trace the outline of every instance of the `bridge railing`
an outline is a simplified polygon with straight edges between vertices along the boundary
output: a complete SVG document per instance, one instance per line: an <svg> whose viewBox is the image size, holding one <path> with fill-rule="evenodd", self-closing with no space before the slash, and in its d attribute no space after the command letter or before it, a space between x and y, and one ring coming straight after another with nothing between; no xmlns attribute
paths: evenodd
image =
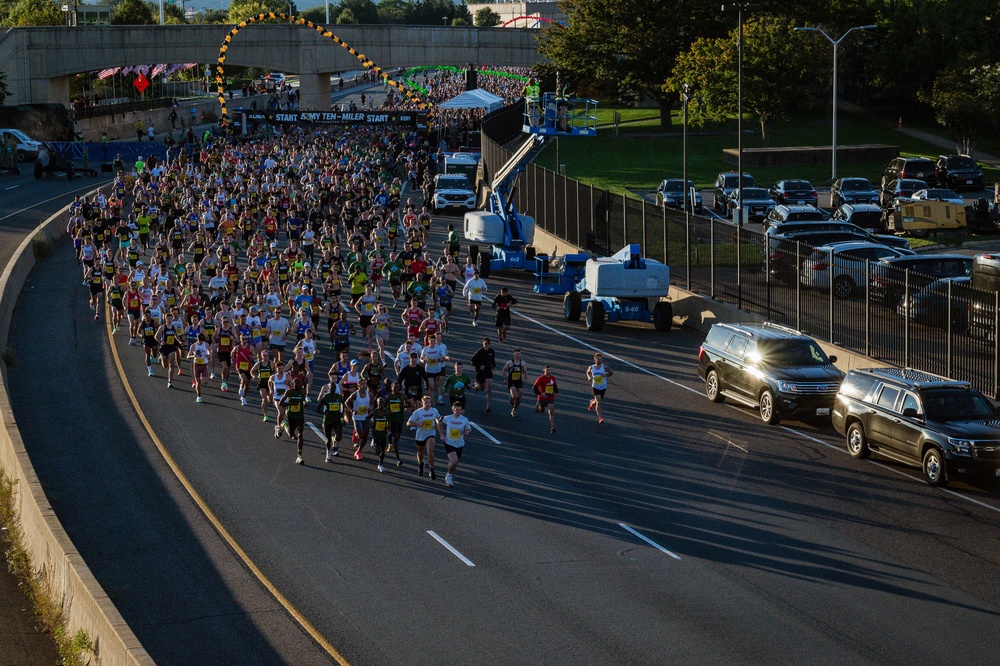
<svg viewBox="0 0 1000 666"><path fill-rule="evenodd" d="M970 382L985 393L1000 399L1000 296L957 286L933 293L920 293L928 278L906 272L872 274L873 266L847 268L832 260L825 270L842 278L818 282L819 290L802 285L801 265L816 249L804 244L779 244L759 231L749 230L713 216L689 215L640 198L600 189L533 164L528 165L513 196L518 211L534 216L538 227L596 255L609 256L631 242L641 244L645 256L670 265L672 284L802 331L815 337L884 362L912 367ZM522 106L517 103L487 115L482 122L483 168L487 183L512 154L510 143L520 135ZM875 297L888 291L892 297Z"/></svg>

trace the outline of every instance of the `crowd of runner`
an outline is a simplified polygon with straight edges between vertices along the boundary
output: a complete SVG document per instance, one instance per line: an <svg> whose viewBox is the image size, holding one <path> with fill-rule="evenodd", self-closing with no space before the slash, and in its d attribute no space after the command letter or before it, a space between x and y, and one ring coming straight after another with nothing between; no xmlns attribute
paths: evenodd
<svg viewBox="0 0 1000 666"><path fill-rule="evenodd" d="M460 242L453 228L442 245L431 243L432 215L404 194L406 184L424 180L435 168L434 154L415 133L375 127L317 130L288 129L252 140L221 138L163 164L152 159L134 173L119 172L111 186L72 203L68 223L95 321L110 313L112 331L142 352L149 377L162 379L167 390L190 380L198 404L214 391L238 393L242 407L257 407L264 422L274 422L274 437L289 436L297 442L296 462L301 465L307 410L321 414L321 427L327 463L339 456L345 435L351 439L354 458L361 460L368 445L375 449L378 472L384 472L387 454L401 467L400 439L406 427L414 431L418 475L436 479L434 446L442 442L448 459L445 481L450 487L471 426L465 413L470 389L484 392L484 414L491 413L493 376L501 376L508 391L511 417L517 417L526 385L535 396L535 411L547 414L553 434L558 383L547 365L533 382L518 348L500 368L489 336L466 364L450 355L446 342L457 298L465 301L473 325L478 327L483 303L493 307L497 341L506 341L516 299L505 286L494 292L480 276L471 256L460 260ZM586 373L594 394L590 406L603 424L601 402L611 373L598 355ZM321 360L330 351L336 359L328 368Z"/></svg>

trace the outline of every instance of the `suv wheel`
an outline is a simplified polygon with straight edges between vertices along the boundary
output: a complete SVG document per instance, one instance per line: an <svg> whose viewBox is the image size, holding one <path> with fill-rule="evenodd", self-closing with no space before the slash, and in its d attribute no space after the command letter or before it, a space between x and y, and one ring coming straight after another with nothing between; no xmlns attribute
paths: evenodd
<svg viewBox="0 0 1000 666"><path fill-rule="evenodd" d="M922 469L925 480L929 485L937 487L943 487L948 483L943 454L939 448L931 447L925 453L923 457Z"/></svg>
<svg viewBox="0 0 1000 666"><path fill-rule="evenodd" d="M861 423L855 422L848 428L846 436L848 453L852 458L859 459L864 459L869 457L871 452Z"/></svg>
<svg viewBox="0 0 1000 666"><path fill-rule="evenodd" d="M724 402L725 398L722 394L719 381L719 376L715 370L709 370L706 376L705 385L705 389L706 395L711 402L718 403Z"/></svg>
<svg viewBox="0 0 1000 666"><path fill-rule="evenodd" d="M851 297L855 291L856 287L853 279L848 276L842 275L835 279L833 285L833 293L836 298L841 299L846 299Z"/></svg>
<svg viewBox="0 0 1000 666"><path fill-rule="evenodd" d="M760 395L759 400L759 413L761 418L766 424L773 425L778 423L780 419L778 415L773 392L769 389L765 389Z"/></svg>

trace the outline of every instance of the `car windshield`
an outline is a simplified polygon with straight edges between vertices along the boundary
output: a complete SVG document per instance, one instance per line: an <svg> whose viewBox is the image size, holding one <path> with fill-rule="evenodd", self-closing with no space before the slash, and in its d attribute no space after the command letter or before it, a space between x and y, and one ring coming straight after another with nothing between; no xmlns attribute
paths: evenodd
<svg viewBox="0 0 1000 666"><path fill-rule="evenodd" d="M682 192L682 180L669 180L669 181L665 181L661 184L661 188L663 191L676 192Z"/></svg>
<svg viewBox="0 0 1000 666"><path fill-rule="evenodd" d="M842 181L841 189L849 191L871 190L872 188L871 184L866 179L850 179Z"/></svg>
<svg viewBox="0 0 1000 666"><path fill-rule="evenodd" d="M8 130L12 135L23 142L26 141L31 141L31 139L21 131L14 129Z"/></svg>
<svg viewBox="0 0 1000 666"><path fill-rule="evenodd" d="M851 223L856 224L864 228L871 227L881 227L882 212L874 211L864 211L860 212L856 211L851 215L850 219Z"/></svg>
<svg viewBox="0 0 1000 666"><path fill-rule="evenodd" d="M973 159L966 157L955 157L953 158L949 158L947 164L948 168L955 169L976 169L977 167Z"/></svg>
<svg viewBox="0 0 1000 666"><path fill-rule="evenodd" d="M743 192L743 200L769 200L770 197L766 190L759 188L750 188L744 187Z"/></svg>
<svg viewBox="0 0 1000 666"><path fill-rule="evenodd" d="M786 191L793 190L812 190L813 188L808 181L784 181L784 188Z"/></svg>
<svg viewBox="0 0 1000 666"><path fill-rule="evenodd" d="M457 188L470 189L469 179L463 174L450 174L448 175L442 175L438 177L437 186L440 188Z"/></svg>
<svg viewBox="0 0 1000 666"><path fill-rule="evenodd" d="M931 189L924 190L924 197L930 199L943 199L952 198L956 199L959 198L956 193L949 189L939 188Z"/></svg>
<svg viewBox="0 0 1000 666"><path fill-rule="evenodd" d="M997 412L985 397L973 390L955 389L942 390L928 391L923 392L923 399L927 419L933 421L959 421L997 417Z"/></svg>
<svg viewBox="0 0 1000 666"><path fill-rule="evenodd" d="M897 189L902 190L910 190L914 191L926 188L928 184L924 181L916 179L905 179L898 181Z"/></svg>
<svg viewBox="0 0 1000 666"><path fill-rule="evenodd" d="M735 174L725 175L724 182L724 187L729 188L737 188L737 175ZM742 184L744 188L756 186L755 180L750 175L744 175Z"/></svg>
<svg viewBox="0 0 1000 666"><path fill-rule="evenodd" d="M761 340L758 344L758 351L763 361L767 364L774 367L796 367L810 365L827 365L831 363L821 348L813 340L797 339L791 340Z"/></svg>

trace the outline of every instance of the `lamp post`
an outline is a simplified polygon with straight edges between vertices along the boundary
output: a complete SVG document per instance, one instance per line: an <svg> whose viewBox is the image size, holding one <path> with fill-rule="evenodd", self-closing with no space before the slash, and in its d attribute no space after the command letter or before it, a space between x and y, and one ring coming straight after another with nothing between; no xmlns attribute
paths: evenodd
<svg viewBox="0 0 1000 666"><path fill-rule="evenodd" d="M329 0L325 0L325 21L328 26L330 23L330 11Z"/></svg>
<svg viewBox="0 0 1000 666"><path fill-rule="evenodd" d="M743 224L742 192L743 188L743 151L742 106L742 76L744 43L743 36L744 12L759 8L760 5L744 1L722 5L722 12L729 12L736 11L738 15L738 141L737 190L737 206L739 218L739 225Z"/></svg>
<svg viewBox="0 0 1000 666"><path fill-rule="evenodd" d="M690 93L690 86L687 82L682 85L683 130L682 151L682 171L683 189L682 202L685 213L685 225L689 224L688 185L688 150L687 141L688 119L688 105L691 98Z"/></svg>
<svg viewBox="0 0 1000 666"><path fill-rule="evenodd" d="M442 16L444 28L445 27L447 27L448 16L444 16L443 18Z"/></svg>
<svg viewBox="0 0 1000 666"><path fill-rule="evenodd" d="M818 32L824 36L833 46L832 94L832 161L831 180L835 181L837 177L837 76L838 46L853 30L862 30L877 29L877 24L851 27L838 39L834 40L824 30L814 27L795 27L796 31Z"/></svg>

